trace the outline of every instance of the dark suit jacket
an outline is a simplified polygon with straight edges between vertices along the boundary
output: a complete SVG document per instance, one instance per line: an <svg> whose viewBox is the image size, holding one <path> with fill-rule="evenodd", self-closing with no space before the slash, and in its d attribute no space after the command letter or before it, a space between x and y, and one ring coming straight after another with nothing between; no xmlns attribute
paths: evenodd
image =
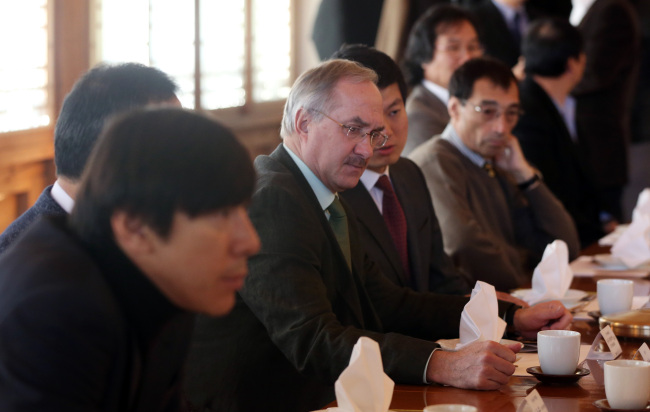
<svg viewBox="0 0 650 412"><path fill-rule="evenodd" d="M361 242L369 256L379 267L381 272L397 285L410 287L421 292L431 291L440 293L465 294L471 291L470 279L455 268L451 259L444 251L441 229L434 211L428 189L420 169L410 159L400 158L396 164L390 166L390 177L406 218L410 272L410 278L406 274L384 219L367 189L361 182L354 188L346 191L341 194L356 214L359 225Z"/></svg>
<svg viewBox="0 0 650 412"><path fill-rule="evenodd" d="M126 411L181 411L179 373L187 351L192 323L190 316L174 307L126 257L111 241L92 243L80 241L66 226L64 218L38 219L0 259L0 408L3 412L48 411L74 412L105 411L117 412Z"/></svg>
<svg viewBox="0 0 650 412"><path fill-rule="evenodd" d="M314 22L312 37L321 60L327 60L343 43L352 44L359 43L374 46L383 4L383 0L322 0Z"/></svg>
<svg viewBox="0 0 650 412"><path fill-rule="evenodd" d="M479 3L471 4L469 8L475 15L479 25L478 29L479 33L479 38L484 48L485 54L493 57L505 63L510 67L514 66L518 61L521 51L519 47L509 31L507 24L500 12L490 0L485 0ZM529 20L532 18L528 15Z"/></svg>
<svg viewBox="0 0 650 412"><path fill-rule="evenodd" d="M562 203L574 220L580 237L582 247L588 246L604 235L599 218L599 202L592 180L592 176L585 162L580 147L572 140L563 118L550 97L532 78L528 78L520 84L520 100L524 113L512 133L518 137L526 158L542 172L546 184L553 193Z"/></svg>
<svg viewBox="0 0 650 412"><path fill-rule="evenodd" d="M406 156L421 144L442 132L449 122L450 118L446 104L421 84L417 84L407 98L405 109L407 113L409 126L407 142L403 151L402 155Z"/></svg>
<svg viewBox="0 0 650 412"><path fill-rule="evenodd" d="M27 210L6 228L0 235L0 254L2 254L33 221L38 217L42 215L59 216L63 216L67 215L66 211L62 209L56 201L52 198L51 193L52 185L46 187L37 200L34 205Z"/></svg>
<svg viewBox="0 0 650 412"><path fill-rule="evenodd" d="M540 13L545 15L552 16L561 17L565 19L569 18L572 8L571 0L526 0L526 5L527 11L532 10L536 13ZM485 0L452 0L453 3L463 6L468 7L482 3Z"/></svg>
<svg viewBox="0 0 650 412"><path fill-rule="evenodd" d="M639 30L633 7L627 0L596 0L583 18L578 27L584 37L587 62L583 78L573 91L577 99L576 116L581 145L585 150L594 173L595 181L599 187L621 187L627 183L628 175L628 147L630 140L630 118L633 90L637 82L639 55Z"/></svg>
<svg viewBox="0 0 650 412"><path fill-rule="evenodd" d="M425 366L433 349L438 346L429 340L445 337L457 337L461 311L468 299L457 296L417 293L407 288L398 288L383 275L362 250L355 216L346 204L351 245L352 271L348 266L324 213L311 187L285 149L281 146L269 156L259 156L254 163L260 178L248 213L263 242L261 252L250 260L250 271L233 313L222 319L198 317L188 365L187 396L197 410L232 411L272 410L301 411L319 409L334 399L333 383L348 364L353 346L361 336L368 336L379 343L385 372L398 383L422 383Z"/></svg>

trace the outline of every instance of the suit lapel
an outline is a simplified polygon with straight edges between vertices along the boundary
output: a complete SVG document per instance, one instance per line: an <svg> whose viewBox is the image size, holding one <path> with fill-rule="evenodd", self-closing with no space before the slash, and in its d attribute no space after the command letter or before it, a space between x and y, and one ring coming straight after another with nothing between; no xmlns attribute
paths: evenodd
<svg viewBox="0 0 650 412"><path fill-rule="evenodd" d="M525 86L530 89L535 99L544 111L550 115L554 123L553 130L562 130L563 133L548 137L558 139L561 150L557 155L561 157L566 156L573 158L573 160L568 161L568 164L575 164L579 166L579 171L585 179L587 175L584 163L580 154L578 148L572 139L565 122L552 100L537 83L530 79L525 79Z"/></svg>
<svg viewBox="0 0 650 412"><path fill-rule="evenodd" d="M336 279L334 287L344 299L350 308L359 325L365 325L363 313L359 299L359 294L357 284L361 284L358 274L363 268L363 264L358 262L359 252L359 245L354 245L351 238L352 272L349 269L345 258L339 246L335 236L317 198L308 182L296 164L281 143L270 156L287 168L296 180L309 205L309 209L314 211L332 247L333 256L336 260L336 266L337 272L335 275ZM348 217L348 227L350 227L350 221L354 214L350 213L350 208L346 206L346 210ZM326 285L329 287L333 285Z"/></svg>
<svg viewBox="0 0 650 412"><path fill-rule="evenodd" d="M365 227L375 240L389 260L394 271L397 275L397 279L403 287L405 284L405 273L396 249L393 245L393 240L383 218L370 194L365 187L360 181L356 187L345 192L345 197L348 202L354 204L357 211L364 211L357 214L357 220Z"/></svg>
<svg viewBox="0 0 650 412"><path fill-rule="evenodd" d="M421 209L427 205L419 205L412 201L407 200L409 197L408 193L411 186L409 177L406 173L406 169L403 167L405 160L400 158L397 163L391 166L391 179L398 199L404 211L407 223L407 232L409 260L412 279L415 283L414 287L418 290L429 290L429 285L428 268L419 266L423 259L420 255L419 236L422 222L417 218L422 215Z"/></svg>

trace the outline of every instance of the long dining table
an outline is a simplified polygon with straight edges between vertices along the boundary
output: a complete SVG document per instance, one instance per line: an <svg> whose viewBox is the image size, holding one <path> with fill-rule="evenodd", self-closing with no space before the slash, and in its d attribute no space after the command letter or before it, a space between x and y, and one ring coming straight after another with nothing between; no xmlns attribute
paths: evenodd
<svg viewBox="0 0 650 412"><path fill-rule="evenodd" d="M479 411L492 412L496 411L515 412L528 394L536 389L550 412L599 411L594 402L606 398L603 379L603 361L587 360L582 365L590 370L590 374L581 378L577 383L560 385L542 383L532 376L512 376L507 384L498 390L486 391L468 390L439 385L409 385L395 384L390 410L398 412L405 411L422 411L425 406L439 404L463 404L475 406ZM597 320L592 320L574 320L570 328L581 333L582 344L592 344L600 331ZM650 339L631 338L618 336L623 352L618 359L631 359L645 340L650 346ZM596 281L608 276L598 276L591 277L574 277L571 288L596 293ZM605 248L595 245L583 250L582 255L592 255L609 252L609 248ZM650 280L634 278L634 282L646 287L650 284ZM605 343L600 342L601 349L606 350ZM329 406L336 406L335 402Z"/></svg>

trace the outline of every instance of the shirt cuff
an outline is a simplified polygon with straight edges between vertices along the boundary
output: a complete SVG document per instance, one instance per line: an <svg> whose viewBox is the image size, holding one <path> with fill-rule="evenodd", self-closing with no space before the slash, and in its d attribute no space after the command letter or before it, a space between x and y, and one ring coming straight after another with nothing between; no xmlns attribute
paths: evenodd
<svg viewBox="0 0 650 412"><path fill-rule="evenodd" d="M426 384L431 384L434 382L430 382L427 380L427 376L428 366L430 362L431 358L436 351L441 350L443 349L441 348L435 348L431 353L428 360L427 361L423 374L423 383Z"/></svg>

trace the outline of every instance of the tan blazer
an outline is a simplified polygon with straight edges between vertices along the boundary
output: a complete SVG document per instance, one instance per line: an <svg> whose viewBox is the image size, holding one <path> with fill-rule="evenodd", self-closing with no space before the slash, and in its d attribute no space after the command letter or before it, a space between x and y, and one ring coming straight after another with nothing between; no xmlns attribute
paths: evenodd
<svg viewBox="0 0 650 412"><path fill-rule="evenodd" d="M409 128L407 142L402 156L406 156L418 146L444 130L450 119L446 104L421 84L414 87L406 102L406 110L408 118Z"/></svg>

